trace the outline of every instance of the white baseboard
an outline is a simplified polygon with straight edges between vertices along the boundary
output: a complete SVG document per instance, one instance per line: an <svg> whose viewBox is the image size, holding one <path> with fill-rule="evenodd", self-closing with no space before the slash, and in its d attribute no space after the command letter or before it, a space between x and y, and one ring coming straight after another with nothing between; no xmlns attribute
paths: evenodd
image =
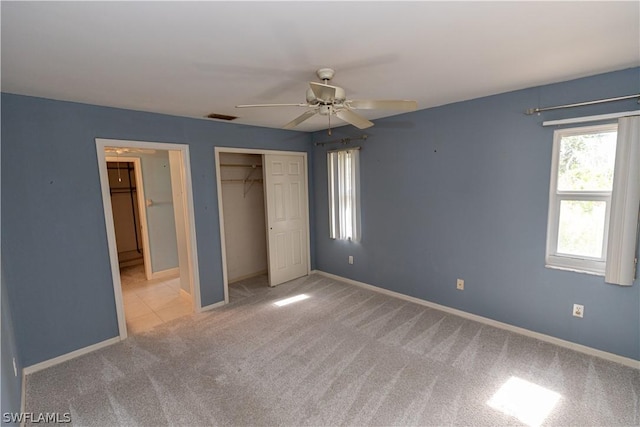
<svg viewBox="0 0 640 427"><path fill-rule="evenodd" d="M166 278L171 277L179 277L179 269L180 268L176 267L174 268L168 269L152 273L151 278L153 280Z"/></svg>
<svg viewBox="0 0 640 427"><path fill-rule="evenodd" d="M314 270L315 273L340 281L397 298L432 308L495 327L513 332L583 353L588 355L597 357L637 369L640 369L640 361L579 344L502 322L442 305L418 298L410 296L351 279L318 270Z"/></svg>
<svg viewBox="0 0 640 427"><path fill-rule="evenodd" d="M23 384L24 382L24 377L35 372L51 367L75 358L114 344L121 341L120 337L117 336L98 343L94 344L48 360L23 368Z"/></svg>
<svg viewBox="0 0 640 427"><path fill-rule="evenodd" d="M206 311L221 307L227 304L226 303L225 301L221 301L219 302L205 306L200 309L200 312Z"/></svg>
<svg viewBox="0 0 640 427"><path fill-rule="evenodd" d="M26 377L24 371L24 369L22 369L21 376L22 380L21 385L21 396L20 409L21 413L25 413L26 411L26 380L25 382Z"/></svg>

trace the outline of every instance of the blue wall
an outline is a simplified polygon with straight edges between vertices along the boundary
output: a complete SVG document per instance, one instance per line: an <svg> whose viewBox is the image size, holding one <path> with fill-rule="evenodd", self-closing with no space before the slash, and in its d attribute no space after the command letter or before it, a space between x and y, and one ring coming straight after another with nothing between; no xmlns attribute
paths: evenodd
<svg viewBox="0 0 640 427"><path fill-rule="evenodd" d="M57 101L2 93L2 250L5 277L12 300L16 341L24 367L118 336L118 332L97 161L95 138L104 138L189 144L194 200L202 304L207 305L223 300L223 291L218 212L214 165L214 147L219 146L285 150L310 152L310 136L304 133L238 125ZM314 246L312 230L310 240Z"/></svg>
<svg viewBox="0 0 640 427"><path fill-rule="evenodd" d="M326 177L326 150L334 147L315 148L316 268L325 271L545 334L631 358L640 359L640 286L637 280L631 288L605 284L602 277L545 268L545 247L553 128L540 126L543 120L639 109L635 100L526 116L522 113L528 108L563 104L638 93L640 89L640 68L618 72L468 101L377 120L375 126L365 131L371 138L362 143L361 162L362 241L358 243L329 240ZM313 134L314 142L362 134L352 127L335 129L331 139L323 131ZM585 319L571 317L573 303L585 304ZM465 291L456 291L456 277L465 279ZM355 256L354 266L347 263L348 254Z"/></svg>

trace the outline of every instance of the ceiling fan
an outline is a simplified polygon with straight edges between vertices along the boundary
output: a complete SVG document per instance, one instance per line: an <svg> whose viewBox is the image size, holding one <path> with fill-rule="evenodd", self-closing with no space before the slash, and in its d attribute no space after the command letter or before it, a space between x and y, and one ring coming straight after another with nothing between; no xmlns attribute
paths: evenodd
<svg viewBox="0 0 640 427"><path fill-rule="evenodd" d="M373 126L372 122L353 111L356 110L381 109L403 111L413 111L417 109L417 102L410 100L353 100L347 99L343 88L327 84L336 73L332 68L320 68L316 73L318 77L323 83L309 82L310 87L306 93L306 103L276 104L261 104L237 105L236 108L273 107L296 106L310 108L306 112L285 125L283 129L291 129L317 114L329 117L329 134L331 134L331 116L334 115L360 129L364 129Z"/></svg>

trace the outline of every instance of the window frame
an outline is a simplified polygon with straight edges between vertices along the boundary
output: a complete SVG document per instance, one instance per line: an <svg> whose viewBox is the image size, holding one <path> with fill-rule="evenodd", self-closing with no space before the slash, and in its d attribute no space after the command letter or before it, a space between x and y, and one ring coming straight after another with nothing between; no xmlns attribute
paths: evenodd
<svg viewBox="0 0 640 427"><path fill-rule="evenodd" d="M550 268L561 269L602 276L605 274L607 248L609 229L612 191L558 191L558 183L560 148L561 139L567 136L618 131L617 122L597 125L557 129L554 132L550 183L549 190L549 203L547 227L547 235L545 259L545 267ZM565 254L558 251L558 236L560 221L560 208L562 201L601 201L606 203L602 246L600 257L596 258L583 255Z"/></svg>

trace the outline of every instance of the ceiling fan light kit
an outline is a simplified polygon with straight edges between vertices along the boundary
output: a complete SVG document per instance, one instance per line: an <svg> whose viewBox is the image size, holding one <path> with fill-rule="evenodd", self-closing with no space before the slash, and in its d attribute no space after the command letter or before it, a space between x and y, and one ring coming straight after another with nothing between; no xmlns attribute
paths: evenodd
<svg viewBox="0 0 640 427"><path fill-rule="evenodd" d="M273 107L296 106L310 109L282 127L286 129L291 129L317 114L328 117L329 123L329 134L331 134L331 116L335 116L344 121L360 129L364 129L373 126L372 122L352 110L362 109L379 109L405 111L413 111L417 109L417 102L410 100L348 100L343 88L327 84L336 75L334 70L330 68L320 68L315 72L322 83L314 82L309 83L310 88L306 92L306 103L290 104L259 104L237 105L236 108Z"/></svg>

